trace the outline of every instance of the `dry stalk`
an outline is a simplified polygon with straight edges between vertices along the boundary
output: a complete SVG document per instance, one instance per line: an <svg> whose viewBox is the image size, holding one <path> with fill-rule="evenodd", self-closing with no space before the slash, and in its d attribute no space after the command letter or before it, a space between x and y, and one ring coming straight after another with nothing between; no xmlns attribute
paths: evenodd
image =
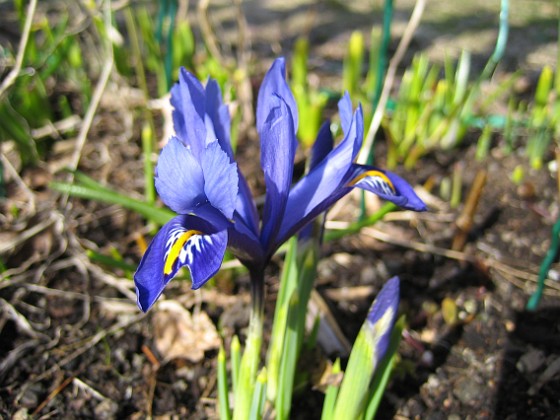
<svg viewBox="0 0 560 420"><path fill-rule="evenodd" d="M456 221L457 232L454 238L453 237L452 249L456 251L461 251L465 245L473 224L474 218L487 178L487 171L482 169L478 171L470 191L464 208L461 214Z"/></svg>
<svg viewBox="0 0 560 420"><path fill-rule="evenodd" d="M17 78L21 70L28 42L32 24L38 0L31 0L28 6L25 22L17 53L15 64L0 86L0 101L2 100L4 95Z"/></svg>

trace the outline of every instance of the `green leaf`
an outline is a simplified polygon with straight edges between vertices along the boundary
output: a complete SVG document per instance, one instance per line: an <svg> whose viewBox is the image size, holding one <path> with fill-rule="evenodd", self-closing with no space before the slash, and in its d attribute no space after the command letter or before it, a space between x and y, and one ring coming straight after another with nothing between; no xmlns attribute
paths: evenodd
<svg viewBox="0 0 560 420"><path fill-rule="evenodd" d="M237 391L237 386L241 361L241 348L238 336L234 335L232 339L230 347L231 359L232 389L233 387L234 396Z"/></svg>
<svg viewBox="0 0 560 420"><path fill-rule="evenodd" d="M298 356L298 320L299 322L298 311L300 308L298 295L295 290L290 299L288 310L288 319L287 326L284 338L284 345L281 359L279 379L279 388L275 406L278 420L285 420L289 418L293 391L295 373Z"/></svg>
<svg viewBox="0 0 560 420"><path fill-rule="evenodd" d="M123 207L136 212L149 220L161 225L167 223L175 215L170 210L159 208L154 205L125 195L98 184L94 186L88 185L80 185L57 182L53 182L49 185L54 190L76 197L113 204L121 205Z"/></svg>
<svg viewBox="0 0 560 420"><path fill-rule="evenodd" d="M256 383L255 388L253 395L253 400L251 404L251 408L248 420L258 420L262 418L262 412L263 412L266 395L267 375L266 371L266 367L263 367L260 372L256 379Z"/></svg>
<svg viewBox="0 0 560 420"><path fill-rule="evenodd" d="M284 348L284 342L288 317L288 310L290 298L296 288L298 275L297 258L297 239L294 237L288 241L287 253L285 258L280 281L280 287L278 293L272 327L271 337L268 351L267 364L267 370L268 374L267 383L267 397L269 401L276 401L278 394L281 390L282 384L279 379L282 360L282 355Z"/></svg>
<svg viewBox="0 0 560 420"><path fill-rule="evenodd" d="M338 393L340 388L340 384L338 383L336 384L330 384L327 388L323 405L321 420L332 420ZM331 374L333 377L341 372L340 358L337 358L332 368Z"/></svg>
<svg viewBox="0 0 560 420"><path fill-rule="evenodd" d="M218 391L219 411L221 420L229 420L231 417L229 406L229 392L227 382L226 357L224 348L221 345L220 347L217 359L217 371Z"/></svg>

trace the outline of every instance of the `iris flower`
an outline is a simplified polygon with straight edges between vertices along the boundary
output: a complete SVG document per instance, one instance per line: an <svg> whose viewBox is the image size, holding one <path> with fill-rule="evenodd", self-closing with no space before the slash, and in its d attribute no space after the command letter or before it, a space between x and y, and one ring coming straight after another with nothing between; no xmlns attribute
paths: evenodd
<svg viewBox="0 0 560 420"><path fill-rule="evenodd" d="M335 148L328 122L324 124L312 149L311 168L307 175L292 185L293 166L297 145L298 114L295 100L286 81L284 60L280 58L275 61L265 77L258 95L256 123L261 145L260 163L264 174L266 193L261 220L244 175L239 171L230 142L230 117L217 83L210 78L205 87L188 71L181 69L178 83L171 90L175 134L162 149L156 169L155 186L163 202L178 214L156 234L144 255L134 276L139 308L147 312L182 266L190 269L193 290L199 288L219 271L227 247L252 273L261 272L278 247L354 188L360 188L373 193L404 208L419 211L425 210L425 206L408 183L396 175L371 166L359 165L354 162L362 143L364 126L361 106L354 111L348 93L339 102L339 111L344 138Z"/></svg>

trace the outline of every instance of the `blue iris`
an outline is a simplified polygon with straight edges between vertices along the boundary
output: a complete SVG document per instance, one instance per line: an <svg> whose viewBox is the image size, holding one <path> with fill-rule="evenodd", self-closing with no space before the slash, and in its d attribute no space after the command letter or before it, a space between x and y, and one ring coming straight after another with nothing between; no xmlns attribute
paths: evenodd
<svg viewBox="0 0 560 420"><path fill-rule="evenodd" d="M292 175L297 142L296 137L298 119L296 103L285 79L285 62L280 58L275 61L265 77L258 95L256 121L261 144L261 166L264 173L266 195L261 221L248 186L235 161L230 142L230 118L227 106L223 104L220 90L215 80L209 80L205 88L191 73L181 68L179 81L171 90L175 134L161 152L156 171L155 186L163 202L178 214L157 233L148 248L134 276L139 306L145 312L151 307L181 267L186 266L190 269L193 289L199 288L219 270L227 247L251 272L262 271L279 246L355 187L369 191L404 208L419 211L425 210L425 206L408 183L396 175L373 167L353 163L363 140L363 117L361 107L353 111L351 101L347 93L338 103L344 138L335 148L328 122L322 127L312 151L312 159L309 173L293 185Z"/></svg>

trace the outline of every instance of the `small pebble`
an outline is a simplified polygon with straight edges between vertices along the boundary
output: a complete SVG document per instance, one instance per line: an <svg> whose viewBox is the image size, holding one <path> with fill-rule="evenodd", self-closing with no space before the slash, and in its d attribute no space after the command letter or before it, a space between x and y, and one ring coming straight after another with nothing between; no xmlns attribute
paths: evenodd
<svg viewBox="0 0 560 420"><path fill-rule="evenodd" d="M115 402L109 399L105 399L96 406L94 410L96 420L97 419L103 420L108 419L114 419L116 415L119 408L119 405Z"/></svg>
<svg viewBox="0 0 560 420"><path fill-rule="evenodd" d="M543 366L546 360L545 354L541 350L533 349L528 352L522 355L516 364L516 368L517 368L519 372L527 374L533 373Z"/></svg>
<svg viewBox="0 0 560 420"><path fill-rule="evenodd" d="M463 404L467 405L471 405L475 404L479 397L485 393L482 387L474 378L470 377L462 377L457 380L454 385L453 389L453 393Z"/></svg>
<svg viewBox="0 0 560 420"><path fill-rule="evenodd" d="M434 357L433 353L429 350L428 350L424 352L423 353L420 361L423 366L431 367L433 365L434 361Z"/></svg>
<svg viewBox="0 0 560 420"><path fill-rule="evenodd" d="M533 183L526 181L517 187L517 194L519 198L524 199L526 200L535 198L536 194L536 189Z"/></svg>

